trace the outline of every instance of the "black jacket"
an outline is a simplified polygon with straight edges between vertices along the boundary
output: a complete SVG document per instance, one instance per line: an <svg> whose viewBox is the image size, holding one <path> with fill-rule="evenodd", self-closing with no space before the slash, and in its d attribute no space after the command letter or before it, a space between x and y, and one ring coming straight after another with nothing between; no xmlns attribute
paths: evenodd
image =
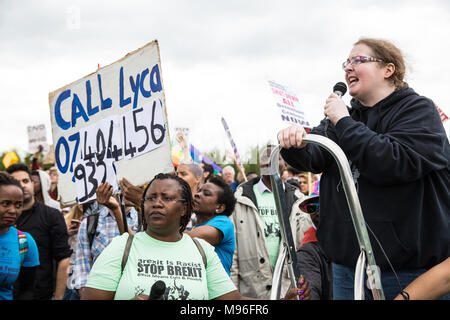
<svg viewBox="0 0 450 320"><path fill-rule="evenodd" d="M371 108L363 106L353 99L349 117L344 117L334 127L331 123L326 135L342 148L350 162L365 221L379 240L393 266L398 269L419 268L428 268L442 261L450 255L450 159L450 148L446 134L435 106L432 101L415 93L410 87L394 92ZM329 153L318 146L310 143L303 149L292 149L280 151L283 157L289 164L298 169L318 173L323 172L320 185L321 221L317 234L318 239L327 255L333 262L354 267L360 252L337 165ZM377 264L384 270L388 270L388 263L369 230L369 235ZM324 135L324 121L310 133Z"/></svg>
<svg viewBox="0 0 450 320"><path fill-rule="evenodd" d="M298 266L301 273L308 282L308 285L310 289L310 296L311 300L333 300L333 280L332 267L331 263L323 251L319 243L316 241L314 242L309 242L301 246L296 253Z"/></svg>
<svg viewBox="0 0 450 320"><path fill-rule="evenodd" d="M31 209L22 212L17 221L17 228L23 231L30 233L35 240L38 248L40 265L37 270L36 276L35 299L40 300L47 300L52 298L54 291L55 271L57 268L57 263L62 259L70 257L72 251L68 243L68 236L66 224L62 214L57 210L41 203L35 199L35 203ZM21 284L16 282L15 287Z"/></svg>

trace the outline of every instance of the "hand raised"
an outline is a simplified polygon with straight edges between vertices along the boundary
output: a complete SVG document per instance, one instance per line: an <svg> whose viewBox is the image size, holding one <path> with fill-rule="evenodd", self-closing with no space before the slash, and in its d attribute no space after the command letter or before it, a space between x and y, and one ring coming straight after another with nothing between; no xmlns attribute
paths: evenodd
<svg viewBox="0 0 450 320"><path fill-rule="evenodd" d="M107 182L100 184L96 191L97 198L97 202L103 205L104 205L110 209L113 210L120 208L120 205L118 201L112 196L113 192L113 187Z"/></svg>
<svg viewBox="0 0 450 320"><path fill-rule="evenodd" d="M141 204L142 199L144 190L144 188L140 186L136 186L130 183L126 178L122 178L119 182L121 191L123 195L125 200L132 202L135 206L139 207Z"/></svg>

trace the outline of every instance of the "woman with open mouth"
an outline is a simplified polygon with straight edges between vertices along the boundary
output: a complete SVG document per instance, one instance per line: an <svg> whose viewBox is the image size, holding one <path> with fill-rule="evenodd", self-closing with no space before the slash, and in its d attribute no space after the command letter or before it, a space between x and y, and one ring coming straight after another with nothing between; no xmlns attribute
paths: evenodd
<svg viewBox="0 0 450 320"><path fill-rule="evenodd" d="M351 109L335 92L325 100L324 113L325 117L319 125L311 130L312 134L323 135L334 141L342 149L349 161L367 227L373 240L372 248L376 263L381 270L381 281L386 299L392 299L414 279L450 256L450 146L438 111L432 100L416 92L404 81L406 66L402 52L392 43L382 39L362 38L355 43L342 66L351 99ZM329 153L317 145L303 143L305 129L292 126L277 133L282 149L281 154L285 161L298 170L316 173L323 172L320 187L321 222L317 232L317 237L323 249L333 263L333 289L334 299L353 299L353 268L360 252L337 165ZM371 292L366 289L366 297L371 297Z"/></svg>
<svg viewBox="0 0 450 320"><path fill-rule="evenodd" d="M190 236L203 239L215 247L215 251L219 257L226 271L229 276L235 249L235 238L233 222L228 218L233 212L236 201L231 187L220 177L212 177L207 183L203 185L194 196L194 211L197 216L197 223L189 233Z"/></svg>

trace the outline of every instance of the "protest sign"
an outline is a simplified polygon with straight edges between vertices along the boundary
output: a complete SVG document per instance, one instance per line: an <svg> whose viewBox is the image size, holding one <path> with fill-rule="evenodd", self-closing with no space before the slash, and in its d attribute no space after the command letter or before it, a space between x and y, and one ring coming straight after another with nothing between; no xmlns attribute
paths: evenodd
<svg viewBox="0 0 450 320"><path fill-rule="evenodd" d="M47 133L46 129L45 124L38 124L40 125L33 126L29 126L27 127L28 139L28 151L31 153L35 153L40 145L41 147L42 145L43 150L42 148L43 153L48 153L50 149L47 140Z"/></svg>
<svg viewBox="0 0 450 320"><path fill-rule="evenodd" d="M436 105L435 105L439 113L441 120L443 123L447 120L449 119L447 115Z"/></svg>
<svg viewBox="0 0 450 320"><path fill-rule="evenodd" d="M290 124L294 124L299 125L306 128L311 128L311 125L305 117L304 111L300 105L299 100L296 95L288 90L287 87L276 82L271 80L268 80L269 85L274 97L276 105L280 111L281 120Z"/></svg>
<svg viewBox="0 0 450 320"><path fill-rule="evenodd" d="M175 127L175 130L176 136L180 134L184 135L185 140L188 142L189 142L189 135L190 129L187 127Z"/></svg>
<svg viewBox="0 0 450 320"><path fill-rule="evenodd" d="M173 171L173 166L171 157L164 89L162 83L161 65L158 44L156 40L129 54L123 58L49 94L49 100L56 166L59 172L58 189L63 204L82 203L95 199L95 191L102 182L110 182L117 192L117 180L125 176L132 184L139 185L149 182L157 173Z"/></svg>
<svg viewBox="0 0 450 320"><path fill-rule="evenodd" d="M226 133L230 143L233 149L234 157L235 157L237 166L241 173L245 181L247 181L246 175L245 174L245 170L243 165L240 159L240 155L239 154L233 138L232 137L230 130L226 121L222 116L221 121Z"/></svg>

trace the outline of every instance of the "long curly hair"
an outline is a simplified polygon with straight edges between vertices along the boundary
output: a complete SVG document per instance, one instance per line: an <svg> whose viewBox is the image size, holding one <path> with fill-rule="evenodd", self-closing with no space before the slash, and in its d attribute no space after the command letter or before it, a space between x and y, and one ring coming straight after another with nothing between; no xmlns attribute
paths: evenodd
<svg viewBox="0 0 450 320"><path fill-rule="evenodd" d="M186 214L180 218L180 229L179 231L181 235L186 228L186 227L190 220L193 210L193 199L190 186L186 181L179 177L175 175L171 174L160 173L155 176L153 180L150 181L144 191L142 200L141 205L141 211L144 217L142 223L144 232L147 228L147 223L145 217L145 208L144 206L145 202L145 198L147 191L152 183L156 180L164 180L169 179L177 181L181 188L181 197L186 205Z"/></svg>

